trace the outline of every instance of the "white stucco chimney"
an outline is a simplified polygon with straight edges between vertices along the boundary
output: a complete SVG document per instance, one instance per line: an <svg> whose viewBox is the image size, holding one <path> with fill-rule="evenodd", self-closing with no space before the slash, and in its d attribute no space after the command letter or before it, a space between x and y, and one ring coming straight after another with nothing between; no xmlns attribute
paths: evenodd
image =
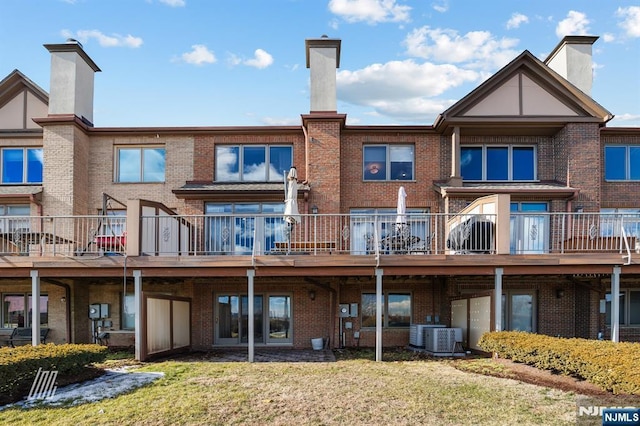
<svg viewBox="0 0 640 426"><path fill-rule="evenodd" d="M586 94L591 96L591 92L593 80L592 46L599 36L565 36L561 41L548 56L544 63Z"/></svg>
<svg viewBox="0 0 640 426"><path fill-rule="evenodd" d="M331 39L325 35L318 39L309 39L305 40L306 52L306 65L310 70L310 112L337 112L336 69L339 68L341 43L341 39Z"/></svg>
<svg viewBox="0 0 640 426"><path fill-rule="evenodd" d="M75 40L70 39L64 44L45 44L44 46L51 54L51 68L49 102L49 115L65 114L73 114L89 124L93 125L94 73L102 71L84 51L81 44Z"/></svg>

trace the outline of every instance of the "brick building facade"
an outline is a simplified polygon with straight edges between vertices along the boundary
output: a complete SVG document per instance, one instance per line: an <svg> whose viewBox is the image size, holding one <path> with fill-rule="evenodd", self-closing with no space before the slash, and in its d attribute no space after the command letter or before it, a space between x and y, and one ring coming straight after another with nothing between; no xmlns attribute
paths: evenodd
<svg viewBox="0 0 640 426"><path fill-rule="evenodd" d="M640 236L639 174L635 150L640 148L640 129L605 127L613 115L589 97L590 90L554 71L554 55L559 49L590 48L595 37L566 37L544 63L526 51L425 126L360 126L347 124L347 115L336 111L335 71L340 61L340 40L326 38L306 40L307 65L311 68L311 107L299 126L231 127L98 128L93 126L93 73L100 71L77 42L46 46L52 55L52 88L49 95L17 70L0 82L0 142L5 170L16 165L7 159L22 152L28 167L42 167L41 176L6 179L0 185L0 294L3 299L0 329L34 324L32 294L41 293L40 322L51 329L50 340L57 343L96 341L97 331L109 332L108 345L156 347L168 311L161 310L167 297L179 313L182 300L187 302L187 347L204 350L219 346L277 345L299 348L322 336L328 346L380 346L403 346L409 343L409 324L460 324L451 301L490 295L491 301L483 315L490 329L518 329L557 336L633 340L640 339L640 266L636 238ZM476 215L479 199L507 196L506 216L490 203L491 247L480 252L452 247L453 222ZM303 221L288 229L282 219L284 170L267 170L262 178L248 178L251 154L296 167L301 184L297 201ZM420 246L390 246L400 186L406 190L406 207ZM117 228L120 250L95 248L98 235ZM276 250L276 239L293 233L300 250ZM88 230L54 228L64 220L77 222L97 219ZM71 70L59 64L71 57L79 78L75 80L54 78ZM96 304L110 306L108 315L89 320L88 308ZM201 248L160 251L163 244L181 244L182 239ZM614 154L626 159L626 176L618 176ZM105 225L110 217L126 218L126 225ZM175 218L174 225L162 227L160 215ZM468 336L473 325L467 317L466 344L473 348ZM21 214L29 226L13 225ZM230 154L238 171L223 161ZM374 302L378 296L384 301L379 313ZM78 232L91 235L81 245ZM620 321L611 320L611 312L619 312ZM56 253L63 244L72 251Z"/></svg>

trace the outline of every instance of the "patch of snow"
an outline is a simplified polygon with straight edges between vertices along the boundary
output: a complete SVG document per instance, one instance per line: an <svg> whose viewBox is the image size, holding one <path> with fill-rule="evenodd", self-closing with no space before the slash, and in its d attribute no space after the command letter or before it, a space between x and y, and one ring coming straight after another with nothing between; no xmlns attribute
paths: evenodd
<svg viewBox="0 0 640 426"><path fill-rule="evenodd" d="M77 405L115 397L119 395L148 384L155 380L164 376L164 373L156 372L131 372L124 369L107 369L104 375L98 378L83 382L70 385L55 390L55 394L44 399L38 399L26 400L0 407L0 410L10 407L21 407L28 408L33 406L50 405L54 406L67 405Z"/></svg>

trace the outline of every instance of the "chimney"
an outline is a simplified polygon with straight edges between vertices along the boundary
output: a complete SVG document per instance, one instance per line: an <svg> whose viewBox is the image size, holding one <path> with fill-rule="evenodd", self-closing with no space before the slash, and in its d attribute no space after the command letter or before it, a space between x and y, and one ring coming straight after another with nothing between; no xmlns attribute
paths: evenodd
<svg viewBox="0 0 640 426"><path fill-rule="evenodd" d="M340 39L331 39L324 35L318 39L309 39L305 40L306 52L306 65L310 70L310 112L337 112L336 73L336 69L339 68L341 41Z"/></svg>
<svg viewBox="0 0 640 426"><path fill-rule="evenodd" d="M548 56L544 63L567 80L586 94L591 96L591 92L593 79L592 46L599 36L565 36L561 41Z"/></svg>
<svg viewBox="0 0 640 426"><path fill-rule="evenodd" d="M91 58L87 55L78 41L73 39L68 39L66 43L60 44L45 44L44 46L51 54L51 69L49 103L49 115L66 115L73 114L92 126L93 120L94 73L101 71Z"/></svg>

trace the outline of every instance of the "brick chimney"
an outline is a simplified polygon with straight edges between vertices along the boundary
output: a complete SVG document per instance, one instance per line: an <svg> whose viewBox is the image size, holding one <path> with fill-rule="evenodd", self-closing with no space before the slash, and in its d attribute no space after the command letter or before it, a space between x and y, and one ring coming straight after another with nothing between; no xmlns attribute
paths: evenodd
<svg viewBox="0 0 640 426"><path fill-rule="evenodd" d="M51 69L49 103L49 115L67 115L72 114L78 117L88 124L93 126L94 73L102 71L85 52L79 42L73 39L68 39L66 43L60 44L45 44L44 46L51 54Z"/></svg>
<svg viewBox="0 0 640 426"><path fill-rule="evenodd" d="M340 39L331 39L324 35L318 39L309 39L305 40L306 50L306 65L310 70L310 113L322 112L323 113L332 112L337 113L336 74L336 69L339 68L341 41Z"/></svg>
<svg viewBox="0 0 640 426"><path fill-rule="evenodd" d="M548 56L544 63L586 94L591 96L593 77L592 46L599 36L565 36L561 41Z"/></svg>

